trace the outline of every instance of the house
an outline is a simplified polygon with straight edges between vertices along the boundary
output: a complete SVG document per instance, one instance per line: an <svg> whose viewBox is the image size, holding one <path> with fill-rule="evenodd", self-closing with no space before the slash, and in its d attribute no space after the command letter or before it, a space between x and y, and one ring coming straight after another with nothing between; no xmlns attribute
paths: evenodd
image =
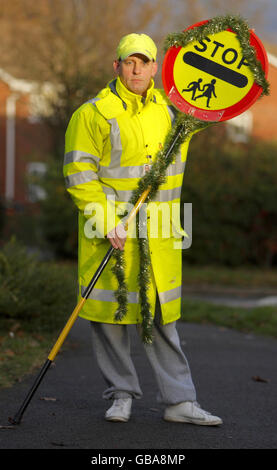
<svg viewBox="0 0 277 470"><path fill-rule="evenodd" d="M43 161L46 155L51 149L51 136L45 124L40 118L42 108L45 104L42 94L51 85L45 84L40 88L35 82L15 78L4 70L0 68L0 159L1 163L0 168L0 199L4 200L7 206L19 206L31 203L43 196L42 189L33 187L26 182L26 175L36 172L40 173L45 171L45 165Z"/></svg>

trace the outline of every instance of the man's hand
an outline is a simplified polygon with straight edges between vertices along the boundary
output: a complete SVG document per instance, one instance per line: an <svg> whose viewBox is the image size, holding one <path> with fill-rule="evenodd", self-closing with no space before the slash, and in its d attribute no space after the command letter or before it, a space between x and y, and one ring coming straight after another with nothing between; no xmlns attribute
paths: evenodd
<svg viewBox="0 0 277 470"><path fill-rule="evenodd" d="M114 248L117 249L119 248L122 251L124 248L127 236L127 233L125 229L123 224L120 224L117 226L107 234L107 237Z"/></svg>

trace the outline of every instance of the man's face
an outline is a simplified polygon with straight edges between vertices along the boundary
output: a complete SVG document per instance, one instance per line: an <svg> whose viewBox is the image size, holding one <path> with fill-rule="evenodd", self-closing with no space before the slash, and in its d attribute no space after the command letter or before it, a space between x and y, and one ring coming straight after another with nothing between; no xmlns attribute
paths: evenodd
<svg viewBox="0 0 277 470"><path fill-rule="evenodd" d="M135 54L130 56L123 61L115 60L113 64L114 70L128 90L136 94L140 95L145 96L150 84L151 79L156 75L157 69L157 63L149 60L148 58L141 54Z"/></svg>

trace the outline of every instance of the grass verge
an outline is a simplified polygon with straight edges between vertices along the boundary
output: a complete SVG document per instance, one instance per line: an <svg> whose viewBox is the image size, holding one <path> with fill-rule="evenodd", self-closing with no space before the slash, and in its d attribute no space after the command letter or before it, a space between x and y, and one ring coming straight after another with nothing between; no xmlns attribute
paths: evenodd
<svg viewBox="0 0 277 470"><path fill-rule="evenodd" d="M51 346L51 342L54 342L55 337L54 333L35 334L21 330L17 334L12 331L0 330L0 388L6 388L11 386L15 383L21 381L28 374L32 373L38 368L42 366L47 358Z"/></svg>
<svg viewBox="0 0 277 470"><path fill-rule="evenodd" d="M212 304L202 301L184 299L182 305L182 313L181 320L188 322L217 325L235 329L242 332L260 334L277 338L277 307L263 307L249 308L230 307Z"/></svg>
<svg viewBox="0 0 277 470"><path fill-rule="evenodd" d="M210 286L214 287L219 286L222 288L227 287L233 287L252 290L256 289L261 290L275 290L277 293L277 273L276 269L267 269L265 268L261 269L253 267L246 267L232 268L221 266L202 266L186 265L184 262L183 267L183 283L187 286L195 286L199 288L203 286Z"/></svg>

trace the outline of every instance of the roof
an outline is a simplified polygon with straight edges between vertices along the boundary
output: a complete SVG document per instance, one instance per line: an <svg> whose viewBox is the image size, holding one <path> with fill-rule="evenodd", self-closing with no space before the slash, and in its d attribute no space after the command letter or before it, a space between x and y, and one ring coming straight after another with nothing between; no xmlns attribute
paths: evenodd
<svg viewBox="0 0 277 470"><path fill-rule="evenodd" d="M270 64L277 68L277 57L274 55L268 52L267 53L269 64Z"/></svg>
<svg viewBox="0 0 277 470"><path fill-rule="evenodd" d="M36 91L38 87L38 86L37 82L33 81L29 81L24 79L20 79L16 78L3 69L1 67L0 70L0 80L1 80L7 84L8 84L10 88L14 91L16 91L26 93L31 93Z"/></svg>

